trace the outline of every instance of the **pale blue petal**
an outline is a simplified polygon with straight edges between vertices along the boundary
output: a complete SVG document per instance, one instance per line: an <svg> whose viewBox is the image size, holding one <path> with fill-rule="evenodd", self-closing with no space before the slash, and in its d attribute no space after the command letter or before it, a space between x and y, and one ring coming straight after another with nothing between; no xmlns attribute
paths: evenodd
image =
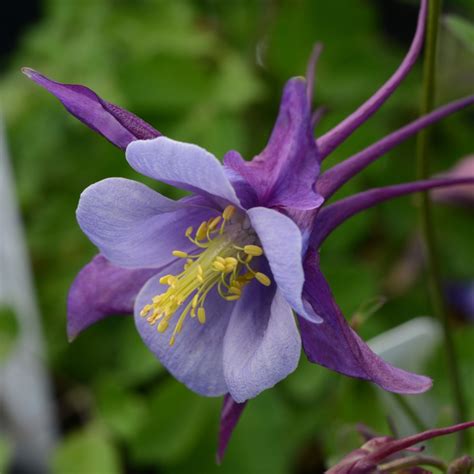
<svg viewBox="0 0 474 474"><path fill-rule="evenodd" d="M193 250L193 246L185 236L185 232L188 226L196 227L205 220L217 215L217 211L210 208L190 205L189 200L183 202L170 200L140 183L122 178L110 178L91 185L82 193L77 212L77 218L82 230L99 249L103 255L115 265L130 268L149 268L160 267L175 259L171 252L176 249L187 251Z"/></svg>
<svg viewBox="0 0 474 474"><path fill-rule="evenodd" d="M313 322L321 322L321 318L303 303L302 294L305 277L303 269L302 258L303 245L301 232L296 224L289 218L275 210L259 207L247 211L253 228L257 233L269 263L273 276L278 287L288 302L298 314Z"/></svg>
<svg viewBox="0 0 474 474"><path fill-rule="evenodd" d="M256 396L264 390L270 388L296 369L299 360L301 349L301 340L291 308L282 295L275 287L269 288L263 287L254 280L245 290L241 299L237 302L225 335L224 346L224 371L229 393L235 401L241 403Z"/></svg>
<svg viewBox="0 0 474 474"><path fill-rule="evenodd" d="M166 333L160 333L139 314L143 307L150 302L154 296L165 291L167 287L159 283L159 279L165 274L175 274L182 270L182 265L174 264L147 282L137 297L135 305L135 323L140 335L147 346L174 377L196 393L206 396L218 396L228 392L223 371L223 342L225 333L234 303L226 301L213 290L206 299L206 324L200 324L197 318L188 317L183 326L182 332L178 334L174 345L170 347L169 342L174 326L180 315L180 311L176 313Z"/></svg>
<svg viewBox="0 0 474 474"><path fill-rule="evenodd" d="M195 193L218 198L217 202L222 206L230 203L240 206L236 193L225 173L222 164L210 153L197 145L175 141L165 137L159 137L151 140L134 141L127 147L126 154L127 160L134 169L142 174L172 185Z"/></svg>

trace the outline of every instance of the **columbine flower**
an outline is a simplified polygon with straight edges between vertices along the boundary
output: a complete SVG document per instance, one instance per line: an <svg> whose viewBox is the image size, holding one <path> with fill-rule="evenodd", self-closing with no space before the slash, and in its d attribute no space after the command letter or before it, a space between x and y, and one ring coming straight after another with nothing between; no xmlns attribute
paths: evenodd
<svg viewBox="0 0 474 474"><path fill-rule="evenodd" d="M223 165L207 151L195 145L177 142L165 137L131 113L105 101L83 86L57 83L30 69L23 70L30 78L57 96L71 113L125 151L129 164L140 173L191 192L191 196L174 202L140 183L120 178L107 179L89 187L82 195L77 213L79 225L101 252L80 272L71 288L68 305L68 332L71 339L88 326L110 314L134 312L137 329L146 345L175 377L197 393L208 396L225 395L222 417L219 458L222 454L247 400L286 377L297 366L301 344L309 360L346 375L370 380L386 390L404 393L420 393L432 386L429 378L397 369L375 355L346 322L319 267L319 248L328 235L346 219L383 201L409 193L474 181L470 179L436 179L369 190L323 207L323 202L347 181L399 143L438 120L473 103L474 96L451 103L411 123L320 175L321 162L385 102L413 66L422 44L427 3L423 0L414 42L401 66L383 87L347 119L315 141L312 131L319 114L311 111L314 69L321 47L316 47L309 64L307 78L292 78L286 84L276 124L265 150L248 163L234 150L225 155ZM299 329L295 321L293 311L298 315Z"/></svg>

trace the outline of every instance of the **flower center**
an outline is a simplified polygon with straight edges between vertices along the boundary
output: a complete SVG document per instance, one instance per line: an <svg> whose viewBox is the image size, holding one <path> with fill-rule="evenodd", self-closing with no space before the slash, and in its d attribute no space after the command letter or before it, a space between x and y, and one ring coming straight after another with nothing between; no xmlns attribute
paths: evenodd
<svg viewBox="0 0 474 474"><path fill-rule="evenodd" d="M189 253L178 250L171 252L175 256L185 260L183 271L177 275L166 275L160 278L160 283L169 286L166 291L153 297L151 303L144 306L140 313L152 325L156 325L158 332L163 333L168 329L170 321L178 310L183 308L177 321L169 342L170 346L174 344L176 337L181 331L185 320L188 315L193 318L197 318L202 325L207 320L204 305L207 296L214 287L225 301L235 301L240 298L245 286L254 279L268 287L271 283L270 277L253 269L251 265L252 260L263 255L263 249L257 243L257 237L241 217L236 215L234 206L228 205L221 215L201 223L196 231L191 227L187 228L185 235L196 247L196 251Z"/></svg>

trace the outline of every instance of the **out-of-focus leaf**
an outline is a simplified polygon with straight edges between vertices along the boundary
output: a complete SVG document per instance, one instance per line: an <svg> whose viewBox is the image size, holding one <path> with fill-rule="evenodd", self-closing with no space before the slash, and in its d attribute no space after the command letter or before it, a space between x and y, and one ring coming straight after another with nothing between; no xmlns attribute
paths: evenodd
<svg viewBox="0 0 474 474"><path fill-rule="evenodd" d="M52 474L82 474L86 473L117 474L121 472L118 454L114 446L104 433L96 427L91 426L67 436L57 448L54 454L52 464Z"/></svg>
<svg viewBox="0 0 474 474"><path fill-rule="evenodd" d="M120 382L120 377L112 377L100 381L97 397L98 408L102 418L109 428L120 437L129 440L133 438L147 415L147 411L144 397L135 394L131 391L124 388Z"/></svg>
<svg viewBox="0 0 474 474"><path fill-rule="evenodd" d="M257 99L262 98L263 87L249 68L248 64L239 56L235 54L229 53L223 59L220 73L217 77L212 90L212 94L215 101L227 109L236 111L247 106Z"/></svg>
<svg viewBox="0 0 474 474"><path fill-rule="evenodd" d="M186 474L192 472L211 474L231 474L235 473L256 474L264 473L281 474L289 472L290 454L294 446L294 441L289 435L287 423L290 413L284 402L275 391L267 391L255 399L250 400L234 433L223 462L219 467L215 462L215 454L217 443L217 426L218 412L213 413L214 423L201 426L202 430L194 450L178 464L174 466L167 472L175 474Z"/></svg>
<svg viewBox="0 0 474 474"><path fill-rule="evenodd" d="M6 439L2 436L0 436L0 472L6 472L6 470L11 454L11 449L10 444L7 439Z"/></svg>
<svg viewBox="0 0 474 474"><path fill-rule="evenodd" d="M15 316L15 312L11 308L4 306L0 306L0 363L8 356L14 347L16 342L19 330L17 320Z"/></svg>
<svg viewBox="0 0 474 474"><path fill-rule="evenodd" d="M451 32L454 35L472 52L474 53L474 23L471 22L459 16L455 15L447 15L444 19L447 27Z"/></svg>
<svg viewBox="0 0 474 474"><path fill-rule="evenodd" d="M310 403L313 401L318 400L325 386L328 382L328 378L329 372L316 365L309 362L306 357L302 354L297 370L284 381L284 388L288 391L297 403Z"/></svg>
<svg viewBox="0 0 474 474"><path fill-rule="evenodd" d="M213 408L215 408L215 400L201 397L188 390L185 386L174 380L167 380L159 385L148 401L146 418L137 434L131 442L131 449L132 457L138 462L143 463L158 462L166 464L176 463L179 459L185 457L195 445L203 434L201 430Z"/></svg>

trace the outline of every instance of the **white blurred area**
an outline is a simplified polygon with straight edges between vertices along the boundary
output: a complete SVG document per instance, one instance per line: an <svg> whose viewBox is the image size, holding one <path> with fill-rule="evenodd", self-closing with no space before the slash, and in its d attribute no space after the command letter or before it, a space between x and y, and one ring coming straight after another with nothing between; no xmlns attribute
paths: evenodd
<svg viewBox="0 0 474 474"><path fill-rule="evenodd" d="M14 347L5 359L0 359L0 441L6 466L0 466L0 472L31 473L40 474L48 471L48 465L55 438L55 423L50 385L44 362L44 348L38 308L36 301L30 265L14 190L14 183L9 160L3 122L0 115L0 307L10 307L17 319L19 331Z"/></svg>
<svg viewBox="0 0 474 474"><path fill-rule="evenodd" d="M407 322L381 334L367 342L373 351L395 366L413 372L424 374L428 362L441 342L442 336L442 329L440 323L433 317L417 317ZM378 388L378 392L387 411L390 415L399 435L406 436L419 431L391 394ZM438 409L428 392L418 395L404 396L407 402L422 420L427 427L435 427L438 416Z"/></svg>

